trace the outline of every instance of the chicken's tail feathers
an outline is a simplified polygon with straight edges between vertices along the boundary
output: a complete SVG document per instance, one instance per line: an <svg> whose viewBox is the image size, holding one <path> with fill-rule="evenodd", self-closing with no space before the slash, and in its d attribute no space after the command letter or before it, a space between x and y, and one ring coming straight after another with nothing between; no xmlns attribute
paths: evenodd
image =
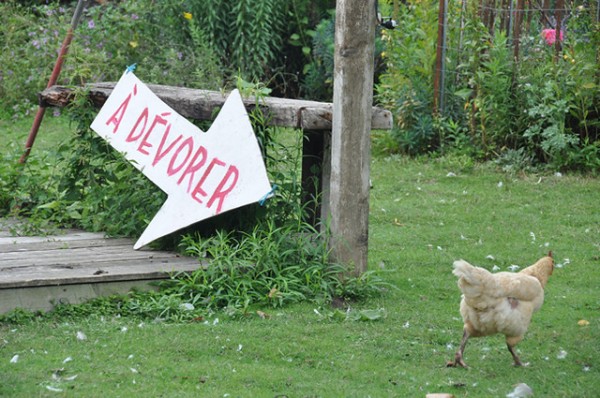
<svg viewBox="0 0 600 398"><path fill-rule="evenodd" d="M470 264L466 261L461 259L461 260L454 261L453 266L453 274L459 278L467 276L470 272L473 267L474 269L474 266Z"/></svg>
<svg viewBox="0 0 600 398"><path fill-rule="evenodd" d="M494 283L493 274L482 268L474 266L463 260L458 260L453 263L453 274L459 278L458 283L460 289L466 298L478 296L490 286Z"/></svg>

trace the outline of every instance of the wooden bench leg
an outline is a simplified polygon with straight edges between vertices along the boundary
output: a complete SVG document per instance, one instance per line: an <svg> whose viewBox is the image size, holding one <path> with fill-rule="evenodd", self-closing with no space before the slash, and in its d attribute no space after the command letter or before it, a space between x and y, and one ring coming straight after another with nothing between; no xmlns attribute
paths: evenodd
<svg viewBox="0 0 600 398"><path fill-rule="evenodd" d="M331 132L319 130L303 130L302 178L302 194L301 203L306 208L305 220L317 228L321 221L327 219L328 213L328 208L329 186L331 166L330 167L331 151Z"/></svg>

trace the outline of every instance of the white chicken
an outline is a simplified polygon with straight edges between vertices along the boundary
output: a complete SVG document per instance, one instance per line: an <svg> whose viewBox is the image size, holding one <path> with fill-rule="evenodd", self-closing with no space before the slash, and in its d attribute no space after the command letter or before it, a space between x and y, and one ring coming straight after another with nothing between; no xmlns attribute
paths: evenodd
<svg viewBox="0 0 600 398"><path fill-rule="evenodd" d="M487 336L500 333L505 335L507 347L513 358L515 366L522 366L523 364L515 352L515 345L522 340L529 326L533 313L540 309L544 300L544 289L550 276L553 272L554 264L551 251L548 256L542 258L532 265L517 273L505 272L500 272L493 274L485 269L473 266L464 260L455 261L453 273L459 278L458 285L463 294L460 306L460 311L464 324L464 331L462 340L453 362L449 362L447 366L457 366L468 367L463 359L464 349L469 338Z"/></svg>

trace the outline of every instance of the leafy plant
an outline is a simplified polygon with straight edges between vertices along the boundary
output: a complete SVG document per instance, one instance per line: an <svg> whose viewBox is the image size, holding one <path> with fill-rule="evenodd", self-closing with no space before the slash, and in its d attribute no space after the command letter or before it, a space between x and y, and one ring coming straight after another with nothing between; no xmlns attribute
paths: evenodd
<svg viewBox="0 0 600 398"><path fill-rule="evenodd" d="M333 96L333 80L334 58L334 38L335 16L332 12L330 17L321 21L316 27L312 34L313 38L312 55L312 59L310 63L306 65L303 86L306 96L313 100L320 100L331 101Z"/></svg>
<svg viewBox="0 0 600 398"><path fill-rule="evenodd" d="M432 71L435 55L434 39L436 35L436 13L434 8L410 5L401 7L398 19L402 21L403 28L391 31L382 30L382 40L386 47L383 57L386 62L387 70L381 77L377 90L377 99L385 107L393 111L396 125L391 134L395 137L402 152L410 154L415 154L432 150L436 145L437 134L433 128L432 103L433 99L432 84L433 80Z"/></svg>
<svg viewBox="0 0 600 398"><path fill-rule="evenodd" d="M207 264L190 275L181 275L173 279L171 289L193 303L200 303L209 308L220 308L227 307L245 310L250 306L257 305L278 307L290 303L303 301L330 302L335 296L350 299L361 299L381 289L382 282L373 275L368 274L361 277L344 279L343 275L350 271L343 266L329 263L329 255L327 239L307 223L299 222L276 226L273 221L268 220L258 224L251 232L237 234L220 231L215 235L206 239L189 235L185 237L182 243L187 254L208 259Z"/></svg>

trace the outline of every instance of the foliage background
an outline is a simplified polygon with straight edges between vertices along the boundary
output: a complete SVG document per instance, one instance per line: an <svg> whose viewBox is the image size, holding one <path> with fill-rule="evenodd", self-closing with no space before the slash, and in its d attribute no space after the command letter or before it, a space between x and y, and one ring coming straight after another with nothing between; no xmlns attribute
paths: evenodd
<svg viewBox="0 0 600 398"><path fill-rule="evenodd" d="M448 14L445 67L445 109L438 115L433 114L433 85L437 32L437 1L402 2L392 1L399 28L381 33L386 44L385 58L387 68L377 89L379 103L394 111L396 127L392 133L393 143L389 149L409 154L456 151L481 159L495 159L508 168L521 169L544 165L554 169L571 169L598 172L600 168L600 57L598 51L600 40L600 25L597 19L597 4L583 1L565 1L564 41L560 53L556 57L555 46L547 44L541 36L542 29L550 27L536 8L525 16L518 60L513 57L512 30L503 28L501 23L502 7L499 2L487 2L486 7L496 7L495 29L483 24L480 2L449 2Z"/></svg>
<svg viewBox="0 0 600 398"><path fill-rule="evenodd" d="M330 274L344 271L339 265L328 265L324 237L306 228L297 210L297 152L284 150L302 146L298 133L254 126L269 147L267 161L274 180L282 182L278 197L268 202L278 221L214 235L214 225L187 233L184 248L194 255L213 254L218 267L176 280L164 292L106 299L80 306L60 306L52 314L12 313L0 319L0 395L29 396L56 394L47 388L65 388L64 395L168 395L176 391L182 396L215 395L423 396L426 392L448 391L457 396L505 396L518 382L527 382L538 396L592 396L598 388L599 332L597 274L600 244L597 179L584 174L597 170L597 80L597 25L585 21L594 11L585 7L566 41L563 57L555 62L537 33L526 40L528 62L514 65L506 45L508 37L486 33L472 8L465 26L465 50L447 57L457 72L449 82L446 115L433 117L431 91L437 1L381 2L380 10L401 22L397 30L380 32L385 65L377 88L378 100L392 111L399 126L391 133L373 132L374 147L370 223L370 274L342 282ZM20 131L29 129L37 92L44 87L72 9L72 2L9 1L0 3L0 130L7 140L0 154L0 216L19 215L30 217L18 234L47 232L53 223L107 231L114 235L136 235L162 201L161 194L87 129L94 111L81 101L68 111L71 127L64 115L45 119L44 135L24 168L15 164L22 150ZM126 64L139 63L137 74L148 82L211 88L237 84L263 94L326 97L330 89L331 1L237 2L237 7L274 7L261 15L282 17L285 23L266 19L261 34L278 36L247 66L231 55L231 44L205 45L218 28L228 41L244 31L226 31L236 23L213 9L215 29L208 31L206 2L156 2L144 0L115 2L89 9L79 29L61 83L74 85L99 80L116 80ZM460 342L459 293L449 267L454 258L463 257L487 267L529 263L552 248L560 265L549 284L547 299L520 348L532 367L513 369L501 338L474 339L467 348L468 371L444 367ZM263 208L230 217L254 221ZM328 305L335 298L348 299L341 311ZM452 3L451 25L456 27L457 3ZM380 274L395 288L377 282ZM414 154L414 160L389 152ZM558 167L579 171L558 174ZM304 300L281 311L277 307Z"/></svg>

